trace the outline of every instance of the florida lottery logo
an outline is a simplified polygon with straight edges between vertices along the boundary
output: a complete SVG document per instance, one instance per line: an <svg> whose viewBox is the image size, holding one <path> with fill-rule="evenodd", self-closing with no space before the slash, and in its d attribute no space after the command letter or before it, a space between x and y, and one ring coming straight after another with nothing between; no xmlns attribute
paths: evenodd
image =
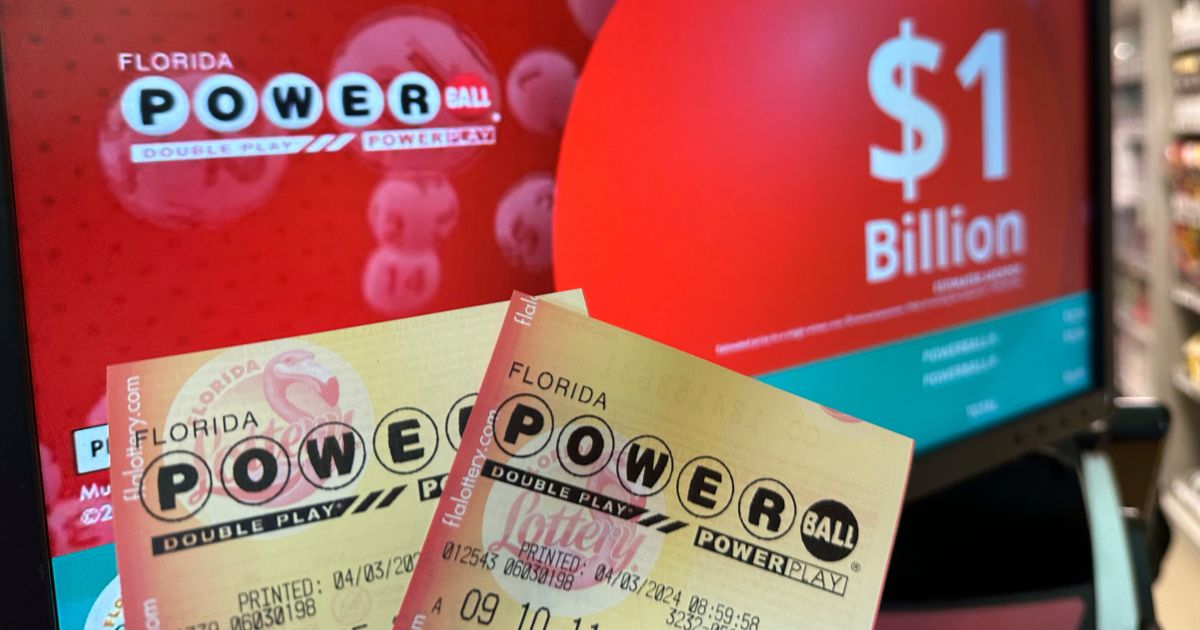
<svg viewBox="0 0 1200 630"><path fill-rule="evenodd" d="M352 494L362 477L370 448L362 436L369 435L373 413L366 386L351 366L335 352L302 340L285 340L229 350L203 365L181 389L169 409L165 426L152 428L143 435L143 448L163 451L148 463L140 485L140 501L150 515L160 521L172 523L194 518L207 525L260 514L264 509L281 511L293 519L305 518L304 507ZM275 535L286 535L303 529L286 522Z"/></svg>
<svg viewBox="0 0 1200 630"><path fill-rule="evenodd" d="M555 615L581 617L610 609L631 594L627 589L607 585L608 577L626 572L644 576L652 569L660 553L662 536L638 526L635 519L627 520L504 483L493 484L483 513L482 538L487 550L500 555L492 574L503 589L517 601L535 601L549 586L536 580L537 575L551 575L545 579L571 594L555 606ZM507 464L538 475L577 485L598 496L611 498L660 514L665 509L661 493L643 497L630 491L644 490L635 485L628 489L618 478L619 467L625 465L624 454L611 454L584 470L571 461L565 467L558 448L549 448L537 454L545 445L534 442L526 443ZM570 441L572 431L611 430L605 422L591 416L581 416L567 425L559 439L559 446ZM553 574L570 573L569 589ZM617 444L616 436L611 435L608 444ZM509 558L525 563L508 565Z"/></svg>

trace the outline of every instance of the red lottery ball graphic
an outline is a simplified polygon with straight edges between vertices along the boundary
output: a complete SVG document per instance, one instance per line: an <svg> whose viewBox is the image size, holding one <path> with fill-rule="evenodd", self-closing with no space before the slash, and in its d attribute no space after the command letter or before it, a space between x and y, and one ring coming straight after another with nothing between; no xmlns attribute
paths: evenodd
<svg viewBox="0 0 1200 630"><path fill-rule="evenodd" d="M446 237L456 224L459 212L459 202L456 192L444 177L436 175L421 177L390 177L380 182L372 193L368 210L368 218L373 234L379 243L407 250L421 251L433 248L437 242Z"/></svg>
<svg viewBox="0 0 1200 630"><path fill-rule="evenodd" d="M366 125L355 127L340 125L345 131L408 130L453 127L491 121L478 119L485 113L499 111L500 84L491 62L475 39L447 16L429 9L406 8L380 12L368 18L351 33L335 55L329 75L334 78L347 73L362 73L373 79L383 94L378 118ZM357 139L353 144L358 156L390 173L421 172L453 173L462 168L480 154L484 146L461 146L380 151L364 151ZM432 80L423 111L433 114L429 119L411 123L397 120L387 100L401 98L389 89L401 74L417 71Z"/></svg>
<svg viewBox="0 0 1200 630"><path fill-rule="evenodd" d="M577 25L585 34L594 39L616 0L567 0L567 5Z"/></svg>
<svg viewBox="0 0 1200 630"><path fill-rule="evenodd" d="M522 127L532 132L546 134L559 133L563 130L577 81L577 69L571 59L556 50L540 49L526 53L517 60L508 76L506 85L509 107Z"/></svg>
<svg viewBox="0 0 1200 630"><path fill-rule="evenodd" d="M499 203L495 219L495 229L496 241L506 259L515 267L531 273L545 272L550 268L552 253L551 246L552 214L554 202L554 180L548 173L533 173L521 179L507 191Z"/></svg>
<svg viewBox="0 0 1200 630"><path fill-rule="evenodd" d="M99 157L110 189L126 211L139 218L166 228L180 230L217 227L228 224L265 204L274 194L287 164L287 156L269 156L135 163L131 159L131 146L144 143L214 140L227 137L273 135L261 116L246 129L230 134L219 133L206 128L193 112L181 128L167 136L147 136L132 130L122 115L121 104L118 100L109 110L99 134ZM168 77L190 94L206 75L189 74L179 77Z"/></svg>
<svg viewBox="0 0 1200 630"><path fill-rule="evenodd" d="M386 315L399 316L416 313L427 305L439 288L441 277L441 263L434 249L412 252L384 245L377 248L368 259L363 276L363 292L365 300L375 310Z"/></svg>
<svg viewBox="0 0 1200 630"><path fill-rule="evenodd" d="M460 118L466 120L474 120L482 117L491 111L494 103L491 88L483 78L474 74L460 74L453 78L445 89L445 106L453 111Z"/></svg>

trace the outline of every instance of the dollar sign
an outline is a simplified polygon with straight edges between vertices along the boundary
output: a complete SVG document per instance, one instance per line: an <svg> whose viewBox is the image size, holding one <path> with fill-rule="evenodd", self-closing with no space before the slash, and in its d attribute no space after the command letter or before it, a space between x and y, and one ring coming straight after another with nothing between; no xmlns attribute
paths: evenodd
<svg viewBox="0 0 1200 630"><path fill-rule="evenodd" d="M872 55L868 70L868 80L872 98L880 109L901 123L901 150L896 152L874 145L870 145L870 166L872 176L878 179L903 182L903 200L912 202L917 196L917 180L929 174L941 161L945 148L943 119L937 109L915 94L914 66L930 71L937 71L942 47L936 42L925 38L913 36L913 20L909 18L900 21L900 35L881 44ZM920 147L915 146L917 134L921 140Z"/></svg>

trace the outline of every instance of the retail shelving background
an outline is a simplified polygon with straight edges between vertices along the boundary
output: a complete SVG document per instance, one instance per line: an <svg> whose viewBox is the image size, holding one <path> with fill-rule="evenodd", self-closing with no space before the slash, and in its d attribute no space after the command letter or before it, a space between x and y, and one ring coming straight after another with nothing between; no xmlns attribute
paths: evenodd
<svg viewBox="0 0 1200 630"><path fill-rule="evenodd" d="M1111 41L1113 89L1112 170L1113 174L1114 348L1117 393L1126 396L1152 396L1166 402L1174 419L1164 443L1157 498L1177 538L1191 548L1191 559L1200 563L1200 0L1122 0L1113 2L1113 29Z"/></svg>
<svg viewBox="0 0 1200 630"><path fill-rule="evenodd" d="M1114 234L1115 299L1114 310L1116 337L1114 347L1117 364L1116 380L1119 391L1126 395L1149 396L1152 392L1149 361L1149 347L1153 337L1149 305L1150 261L1145 197L1146 165L1146 124L1144 106L1144 64L1140 13L1134 6L1114 14L1112 39L1113 127L1112 131Z"/></svg>

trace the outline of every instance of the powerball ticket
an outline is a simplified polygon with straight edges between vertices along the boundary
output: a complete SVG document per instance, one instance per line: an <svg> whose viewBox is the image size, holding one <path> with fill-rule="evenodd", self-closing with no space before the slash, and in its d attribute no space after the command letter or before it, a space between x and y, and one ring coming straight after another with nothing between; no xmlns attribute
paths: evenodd
<svg viewBox="0 0 1200 630"><path fill-rule="evenodd" d="M792 628L868 628L875 618L912 455L912 441L652 341L519 293L512 301L462 443L444 487L416 571L396 620L395 629L496 628L519 630L622 630L630 628L702 630L756 630Z"/></svg>
<svg viewBox="0 0 1200 630"><path fill-rule="evenodd" d="M126 623L138 629L389 628L418 560L418 553L494 345L508 304L496 304L291 338L113 366L108 369L108 407L114 455L111 473L116 543ZM547 298L582 310L583 295L576 290Z"/></svg>

